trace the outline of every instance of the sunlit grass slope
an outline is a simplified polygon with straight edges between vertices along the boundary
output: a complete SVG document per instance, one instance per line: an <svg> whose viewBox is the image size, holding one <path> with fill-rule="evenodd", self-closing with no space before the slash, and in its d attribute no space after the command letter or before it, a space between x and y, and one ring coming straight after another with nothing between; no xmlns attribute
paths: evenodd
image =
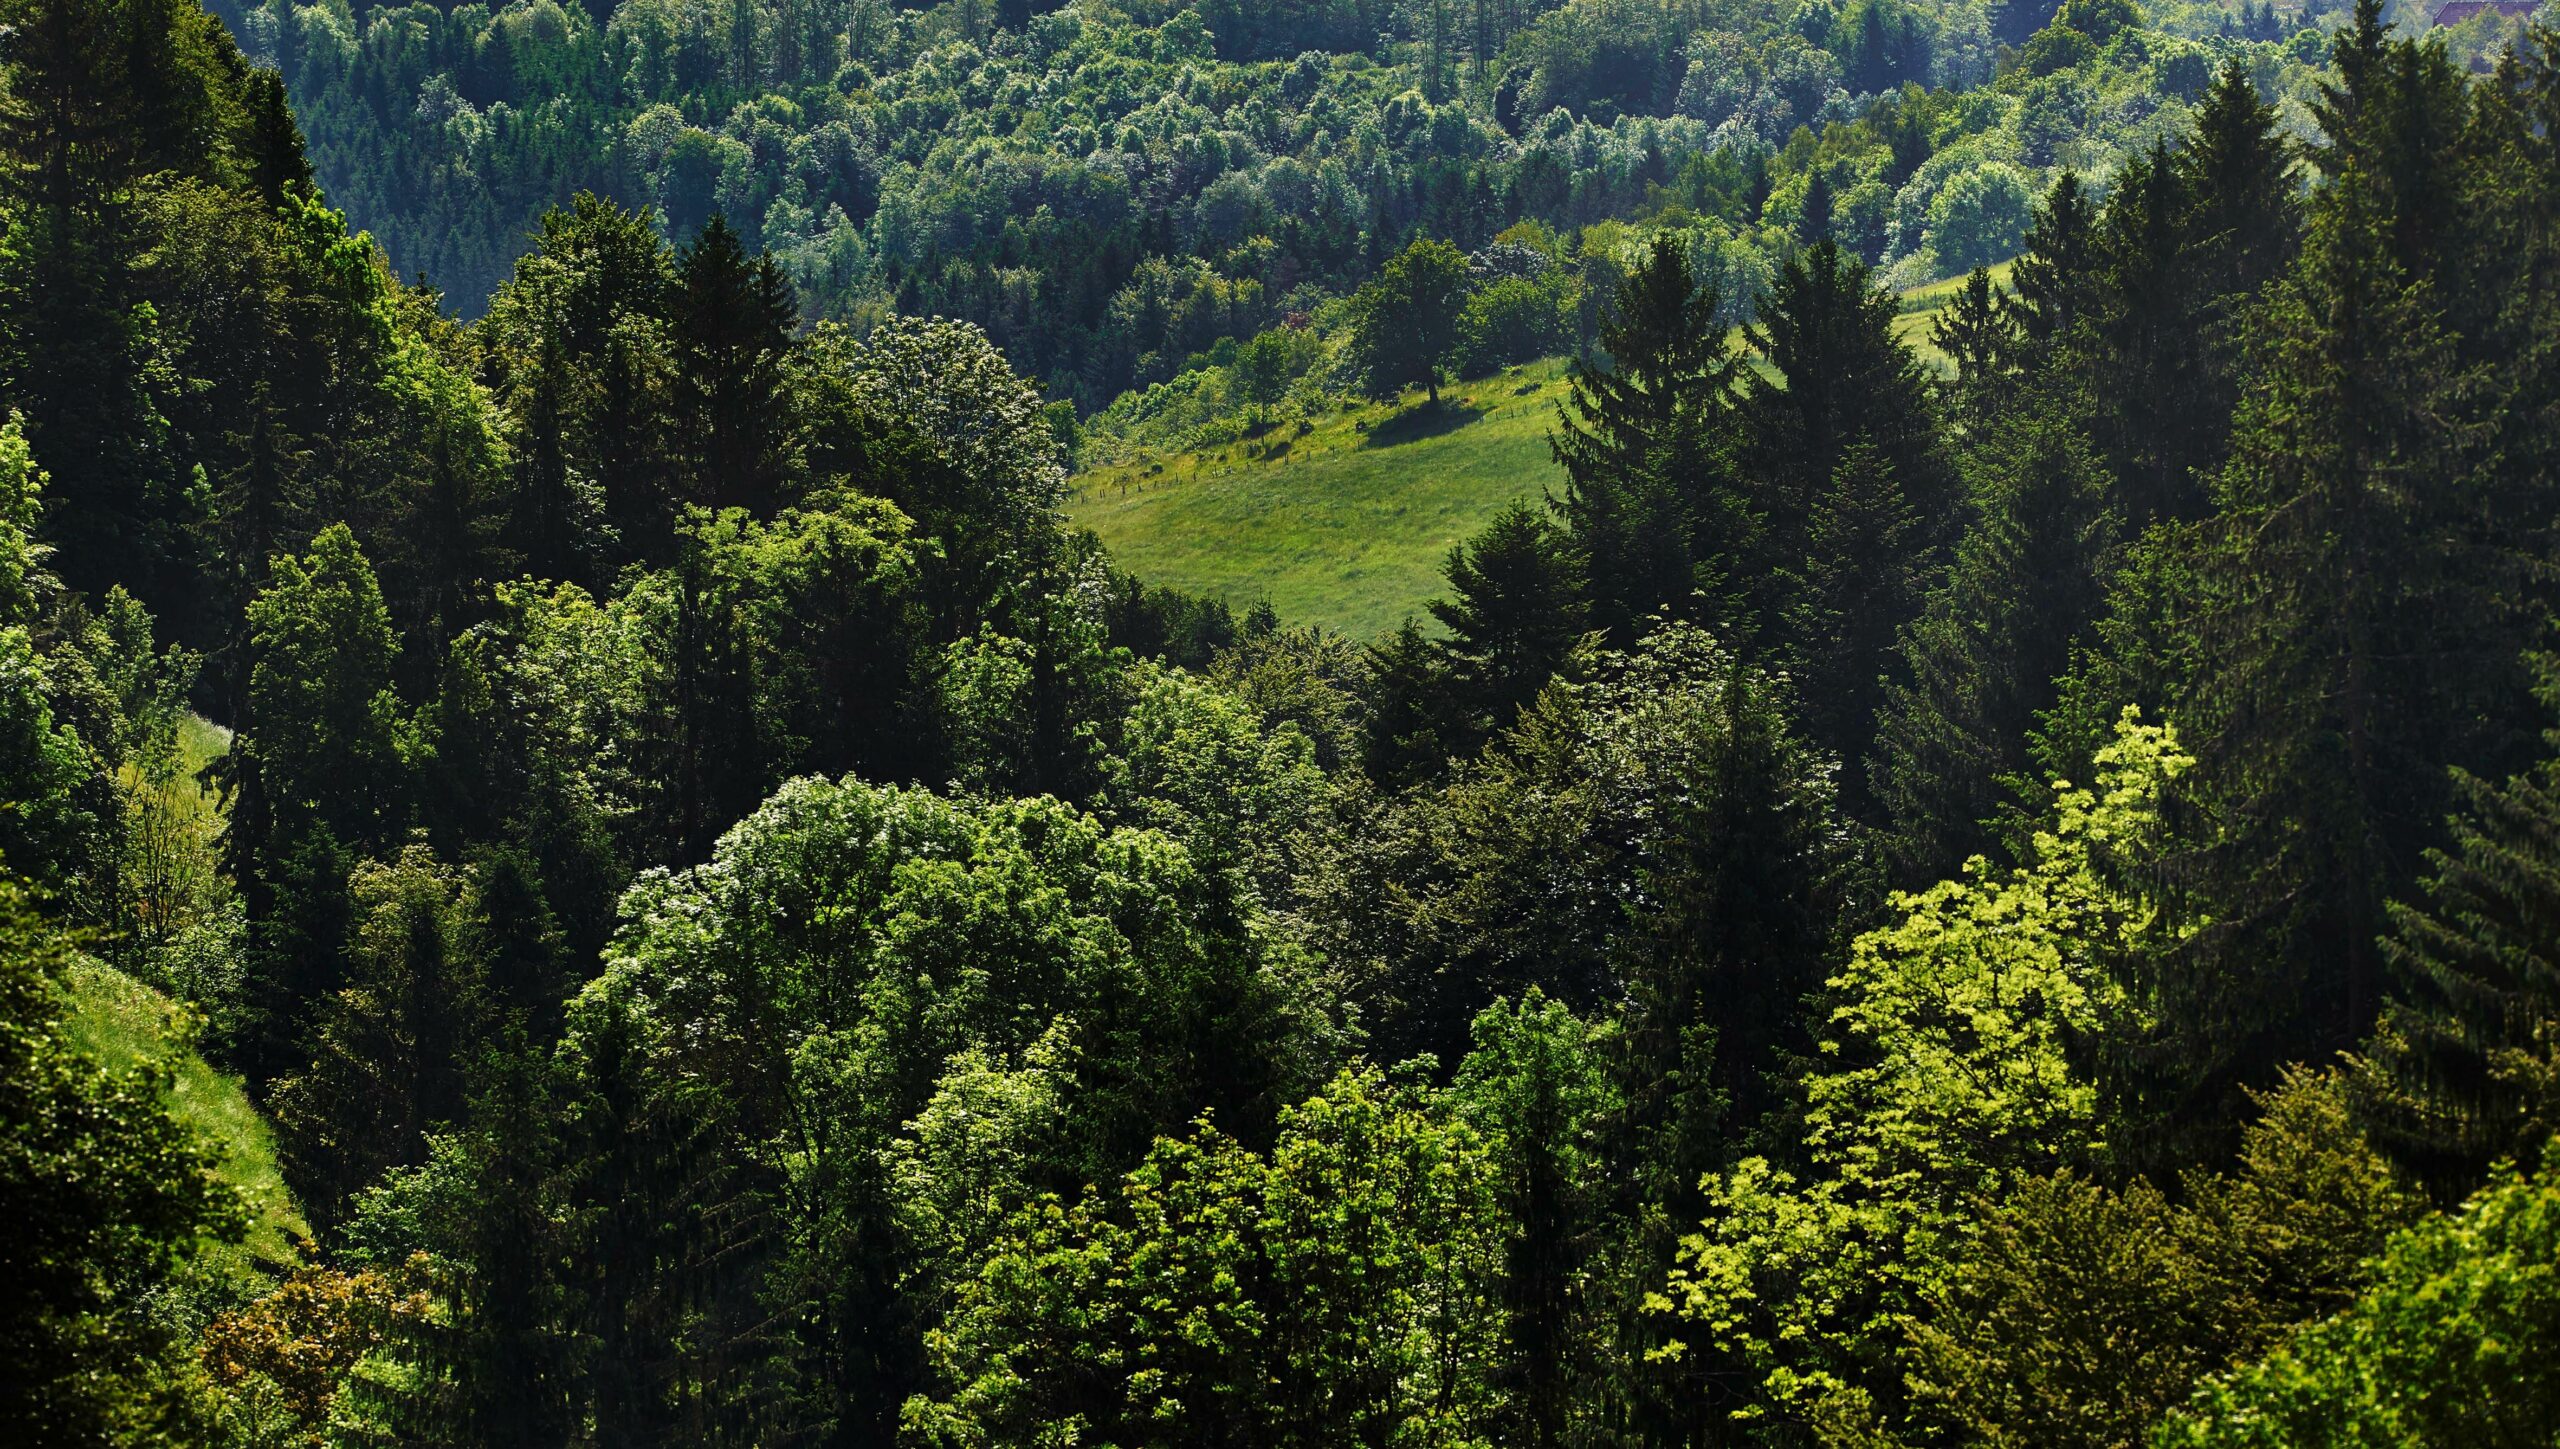
<svg viewBox="0 0 2560 1449"><path fill-rule="evenodd" d="M124 1067L149 1059L165 1060L173 1067L169 1102L176 1114L211 1142L219 1152L216 1177L245 1194L254 1218L246 1250L252 1259L279 1266L297 1261L294 1242L309 1234L278 1169L271 1128L249 1098L240 1078L216 1070L187 1045L176 1005L158 991L103 963L84 961L73 968L72 1011L65 1025L72 1040L109 1067Z"/></svg>
<svg viewBox="0 0 2560 1449"><path fill-rule="evenodd" d="M1286 424L1243 442L1079 474L1070 516L1102 537L1119 565L1149 583L1224 599L1237 609L1267 599L1288 621L1319 623L1362 639L1387 633L1442 592L1445 555L1513 499L1535 499L1563 484L1547 442L1565 389L1563 361L1549 360L1446 389L1437 412L1424 407L1418 390L1395 402L1355 404L1307 425ZM1933 367L1943 362L1927 341L1932 314L1955 298L1961 278L1907 292L1897 329Z"/></svg>
<svg viewBox="0 0 2560 1449"><path fill-rule="evenodd" d="M309 1232L280 1173L271 1129L238 1077L217 1070L191 1047L181 1007L160 991L102 962L84 958L73 968L67 1032L75 1043L112 1069L153 1059L171 1067L170 1107L217 1149L216 1176L243 1194L252 1213L251 1231L242 1251L230 1255L229 1268L246 1273L255 1265L284 1266L299 1261L295 1243ZM228 732L198 716L186 715L179 722L179 772L168 788L178 815L210 823L220 808L214 792L200 784L198 771L229 748Z"/></svg>

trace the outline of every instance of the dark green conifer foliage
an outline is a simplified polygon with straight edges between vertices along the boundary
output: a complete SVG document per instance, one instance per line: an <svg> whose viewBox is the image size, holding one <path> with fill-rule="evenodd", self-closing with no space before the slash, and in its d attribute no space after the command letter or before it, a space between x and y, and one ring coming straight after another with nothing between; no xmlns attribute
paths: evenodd
<svg viewBox="0 0 2560 1449"><path fill-rule="evenodd" d="M589 551L593 538L569 460L566 408L570 383L562 341L547 328L536 344L515 453L515 479L508 520L509 542L533 577L578 582L591 577Z"/></svg>
<svg viewBox="0 0 2560 1449"><path fill-rule="evenodd" d="M2015 304L1994 284L1987 268L1976 267L1954 299L1932 322L1931 342L1950 359L1955 374L1947 386L1949 420L1967 438L1980 438L1992 425L2010 394L2018 375L2023 338Z"/></svg>
<svg viewBox="0 0 2560 1449"><path fill-rule="evenodd" d="M1785 265L1748 336L1775 378L1751 371L1744 376L1739 404L1739 473L1765 526L1760 556L1774 569L1795 568L1805 556L1817 503L1854 447L1867 444L1890 470L1931 541L1952 526L1952 479L1939 454L1937 409L1924 373L1891 326L1899 308L1894 298L1873 284L1869 267L1824 240ZM1764 614L1775 618L1785 601L1772 598Z"/></svg>
<svg viewBox="0 0 2560 1449"><path fill-rule="evenodd" d="M1871 739L1897 634L1918 612L1929 583L1929 554L1924 527L1889 458L1874 444L1861 439L1840 456L1829 484L1813 500L1804 561L1784 579L1788 603L1782 620L1809 734L1845 759L1862 760ZM1867 798L1863 782L1852 776L1849 794L1853 813L1863 813Z"/></svg>
<svg viewBox="0 0 2560 1449"><path fill-rule="evenodd" d="M793 442L781 366L798 320L797 303L778 264L768 253L751 257L724 219L715 215L679 258L675 333L680 427L690 501L716 508L739 507L767 517L786 500Z"/></svg>
<svg viewBox="0 0 2560 1449"><path fill-rule="evenodd" d="M1558 529L1538 510L1523 502L1503 511L1469 544L1452 549L1446 566L1451 598L1432 602L1430 611L1449 632L1441 646L1447 660L1446 675L1475 742L1509 726L1522 708L1566 665L1582 637L1580 581Z"/></svg>
<svg viewBox="0 0 2560 1449"><path fill-rule="evenodd" d="M303 136L288 101L282 76L272 69L252 70L244 96L246 131L243 144L251 188L271 209L283 206L288 194L307 191L315 185Z"/></svg>
<svg viewBox="0 0 2560 1449"><path fill-rule="evenodd" d="M2269 295L2254 370L2216 489L2219 518L2152 565L2185 572L2184 597L2144 630L2154 641L2114 653L2174 661L2158 682L2200 761L2183 786L2188 849L2175 874L2212 924L2148 992L2164 1034L2131 1068L2142 1110L2171 1127L2226 1124L2237 1109L2237 1086L2354 1043L2382 1008L2384 902L2411 884L2446 812L2446 768L2511 769L2526 733L2519 725L2527 692L2518 660L2549 617L2540 567L2519 549L2528 535L2477 511L2481 397L2429 279L2450 219L2407 217L2456 171L2461 80L2437 46L2383 38L2371 4L2336 42L2343 81L2322 103L2336 125L2300 266Z"/></svg>
<svg viewBox="0 0 2560 1449"><path fill-rule="evenodd" d="M1753 546L1753 521L1726 483L1712 435L1727 411L1736 359L1716 318L1720 296L1693 276L1686 250L1675 238L1658 238L1620 288L1616 318L1601 334L1607 365L1576 361L1571 394L1551 443L1568 485L1556 507L1572 544L1591 607L1590 622L1620 648L1630 645L1659 610L1691 618L1702 605L1692 595L1721 596ZM1713 597L1703 606L1716 616L1729 613L1732 601Z"/></svg>
<svg viewBox="0 0 2560 1449"><path fill-rule="evenodd" d="M699 538L687 538L656 621L658 635L645 684L648 714L643 748L657 796L652 802L653 840L663 859L687 863L705 858L718 834L752 807L766 783L751 671L751 645L734 581L724 576Z"/></svg>
<svg viewBox="0 0 2560 1449"><path fill-rule="evenodd" d="M2017 314L2028 343L2043 356L2064 343L2091 312L2098 275L2095 248L2096 212L2076 172L2065 170L2039 206L2010 279L2018 297Z"/></svg>
<svg viewBox="0 0 2560 1449"><path fill-rule="evenodd" d="M2154 519L2189 519L2205 511L2205 487L2193 470L2211 460L2224 422L2210 415L2211 399L2194 273L2186 249L2189 202L2180 172L2164 141L2120 169L2098 221L2095 249L2102 291L2093 359L2101 441L2117 477L2120 505L2136 528Z"/></svg>
<svg viewBox="0 0 2560 1449"><path fill-rule="evenodd" d="M1831 240L1834 200L1831 186L1823 170L1815 168L1804 193L1798 236L1808 244ZM1874 12L1871 7L1868 12L1871 18Z"/></svg>
<svg viewBox="0 0 2560 1449"><path fill-rule="evenodd" d="M2289 267L2300 246L2301 216L2294 144L2280 130L2274 108L2260 96L2245 67L2226 64L2197 109L2195 134L2174 160L2186 192L2187 261L2224 369L2238 362L2236 330L2246 303Z"/></svg>
<svg viewBox="0 0 2560 1449"><path fill-rule="evenodd" d="M2359 1080L2387 1147L2438 1183L2469 1189L2500 1156L2531 1164L2560 1125L2560 922L2560 755L2503 782L2456 774L2460 807L2447 846L2428 855L2429 872L2412 898L2389 905L2390 931L2381 944L2396 990ZM2538 661L2545 701L2560 699L2560 669L2547 656ZM2560 730L2545 739L2560 750Z"/></svg>
<svg viewBox="0 0 2560 1449"><path fill-rule="evenodd" d="M1455 697L1448 674L1449 663L1437 641L1424 633L1418 621L1408 618L1397 631L1367 649L1364 688L1367 706L1362 737L1362 765L1368 777L1391 788L1417 784L1437 776L1462 750L1469 733L1467 722L1452 715Z"/></svg>
<svg viewBox="0 0 2560 1449"><path fill-rule="evenodd" d="M2117 523L2106 505L2108 480L2094 450L2068 419L2068 408L2024 407L1967 452L1977 479L1978 519L1957 546L1944 581L1897 643L1898 660L1878 724L1873 790L1889 826L1885 848L1897 885L1914 888L1952 876L1968 857L1996 849L1996 821L2034 771L2027 749L2028 732L2056 699L2056 683L2103 605L2105 576L2117 538Z"/></svg>

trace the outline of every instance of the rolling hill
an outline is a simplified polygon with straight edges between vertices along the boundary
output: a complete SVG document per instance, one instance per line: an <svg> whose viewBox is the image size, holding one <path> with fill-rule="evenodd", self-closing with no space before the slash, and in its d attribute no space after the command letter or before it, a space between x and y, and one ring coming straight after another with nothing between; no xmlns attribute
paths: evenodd
<svg viewBox="0 0 2560 1449"><path fill-rule="evenodd" d="M1222 599L1237 608L1266 600L1289 621L1319 624L1365 640L1390 632L1442 591L1445 555L1512 500L1538 497L1563 483L1546 441L1567 388L1563 359L1551 359L1445 389L1439 409L1426 408L1418 391L1392 403L1348 402L1318 419L1281 425L1240 443L1091 470L1078 476L1068 515L1101 537L1119 564L1147 582ZM1927 344L1929 317L1963 285L1959 278L1906 293L1902 332L1934 366L1942 360Z"/></svg>

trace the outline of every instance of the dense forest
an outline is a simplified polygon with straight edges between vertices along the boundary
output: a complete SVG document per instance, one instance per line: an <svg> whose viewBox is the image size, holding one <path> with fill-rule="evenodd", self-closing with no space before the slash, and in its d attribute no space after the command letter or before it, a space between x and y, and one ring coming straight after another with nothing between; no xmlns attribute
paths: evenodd
<svg viewBox="0 0 2560 1449"><path fill-rule="evenodd" d="M877 6L869 0L204 10L193 0L0 0L0 1213L0 1440L31 1445L2549 1446L2560 1400L2560 502L2560 32L2486 14L2445 35L2355 9L1542 3ZM1087 410L1204 366L1258 417L1295 387L1437 391L1525 296L1548 322L1501 347L1575 357L1551 443L1564 482L1454 551L1432 616L1370 643L1133 579L1059 511ZM104 1050L100 990L166 1004L158 1048ZM1967 273L1920 352L1895 329L1897 283ZM293 1230L235 1179L269 1141Z"/></svg>
<svg viewBox="0 0 2560 1449"><path fill-rule="evenodd" d="M682 242L717 215L780 263L812 320L943 314L978 323L1046 395L1092 413L1125 391L1173 381L1217 345L1319 320L1417 235L1449 240L1515 289L1489 302L1527 356L1588 335L1617 284L1608 220L1678 230L1739 315L1771 284L1775 262L1818 231L1907 284L2012 256L2038 198L2065 169L2090 173L2187 132L2216 69L2240 63L2296 129L2307 129L2340 0L2290 6L2023 0L1225 0L1115 4L961 0L926 10L870 0L696 0L468 5L216 1L252 60L283 74L331 200L468 313L503 280L545 211L586 190L656 216ZM2502 48L2519 24L2490 10L2448 34L2463 64ZM1485 251L1522 221L1544 236L1530 250Z"/></svg>

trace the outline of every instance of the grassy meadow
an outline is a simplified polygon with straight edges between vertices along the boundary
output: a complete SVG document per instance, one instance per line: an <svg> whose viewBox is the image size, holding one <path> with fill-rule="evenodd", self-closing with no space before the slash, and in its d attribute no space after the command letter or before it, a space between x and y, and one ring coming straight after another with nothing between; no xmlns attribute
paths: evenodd
<svg viewBox="0 0 2560 1449"><path fill-rule="evenodd" d="M1285 620L1318 624L1364 640L1388 633L1442 592L1445 556L1506 504L1562 488L1547 440L1566 390L1564 360L1550 358L1486 379L1444 387L1436 410L1416 390L1393 402L1353 402L1314 420L1281 423L1239 443L1090 470L1077 476L1069 517L1101 537L1119 564L1147 582L1223 599L1237 609L1268 600ZM1932 368L1945 361L1927 341L1933 313L1955 298L1962 278L1906 292L1897 329ZM2005 283L2007 264L1993 271Z"/></svg>

